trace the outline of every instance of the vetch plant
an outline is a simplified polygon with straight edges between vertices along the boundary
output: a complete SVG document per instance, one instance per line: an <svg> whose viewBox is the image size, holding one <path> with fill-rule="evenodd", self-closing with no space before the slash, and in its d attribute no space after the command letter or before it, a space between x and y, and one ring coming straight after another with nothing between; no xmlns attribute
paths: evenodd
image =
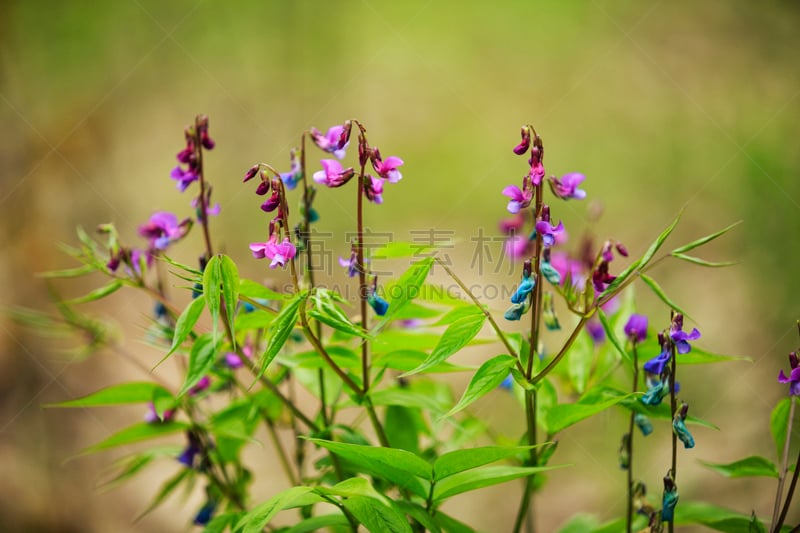
<svg viewBox="0 0 800 533"><path fill-rule="evenodd" d="M711 424L688 415L692 392L679 389L679 367L741 359L709 353L696 344L701 332L685 325L686 313L673 302L650 275L655 266L670 257L707 267L725 266L687 254L733 229L735 224L663 254L662 248L679 221L680 214L637 259L618 240L584 241L571 254L556 202L585 200L585 175L575 172L546 177L543 138L527 124L513 153L527 158L521 184L498 190L498 204L514 216L501 222L507 254L522 265L502 319L466 285L452 266L435 254L418 257L419 246L397 240L377 248L366 245L365 203L392 202L391 188L419 179L423 171L412 166L404 180L405 161L397 156L383 157L359 120L348 120L322 133L314 127L302 133L285 173L268 163L256 163L244 174L244 182L257 181L253 216L265 229L249 243L241 236L226 236L223 243L233 256L223 255L209 218L220 214L202 160L214 146L207 117L199 116L184 132L185 144L170 175L181 192L193 191L191 217L156 211L139 228L143 247L123 243L112 223L99 226L99 240L79 230L80 248L65 248L82 266L45 274L50 279L101 273L109 283L85 296L57 302L58 316L20 309L14 315L31 323L61 324L84 335L86 351L113 350L143 369L148 380L118 384L51 407L92 407L141 403L144 418L84 451L93 453L169 435L176 447L145 446L120 464L116 481L126 480L155 462L173 469L148 511L180 488L199 485L204 501L184 518L210 532L317 531L473 532L459 514L441 510L450 497L506 482L519 500L512 531L535 531L546 510L535 506L536 495L548 486L543 472L558 476L557 436L579 422L610 409L622 409L628 418L618 461L627 478L617 491L626 513L606 525L577 512L562 531L660 531L691 522L724 531L767 531L758 516L682 499L678 493L678 440L685 455L704 445L689 426ZM77 305L109 296L121 288L144 291L156 304L146 339L165 353L159 361L139 362L98 320L79 311ZM338 261L357 296L353 306L344 291L327 287L314 265L314 225L326 220L313 204L318 194L350 195L356 215L353 237ZM796 354L791 354L789 375L778 376L791 392L773 414L773 432L782 451L780 472L767 458L752 457L730 465L708 465L724 475L771 475L779 480L770 531L782 531L797 482L796 467L784 497L789 471L789 438L800 376ZM471 411L474 403L498 388L518 396L525 429L521 435L496 435ZM258 445L254 436L260 426L269 436L289 488L264 498L251 492L253 478L275 474L256 470L243 459L243 449ZM638 439L660 439L669 432L673 456L657 479L636 479ZM240 277L237 261L245 261L261 258L265 277L287 272L292 282L286 289ZM637 315L632 288L640 280L666 306L662 317ZM169 255L199 226L204 242L196 267L179 263ZM496 353L477 368L462 367L449 360L463 348L480 342ZM465 298L446 296L427 280L434 265L439 265ZM416 258L396 280L378 273L383 259ZM470 372L472 377L458 398L436 374ZM175 384L161 377L159 366L171 359L179 362L183 381ZM316 398L312 403L296 401L300 387ZM646 487L664 483L660 498L648 494ZM284 431L295 436L288 448L278 436ZM666 325L658 334L648 329L659 322Z"/></svg>

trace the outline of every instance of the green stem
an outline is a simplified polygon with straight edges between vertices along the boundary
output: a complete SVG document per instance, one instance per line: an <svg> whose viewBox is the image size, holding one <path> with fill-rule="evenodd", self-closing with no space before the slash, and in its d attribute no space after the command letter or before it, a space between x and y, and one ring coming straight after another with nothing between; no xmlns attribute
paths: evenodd
<svg viewBox="0 0 800 533"><path fill-rule="evenodd" d="M534 376L529 380L532 385L535 385L544 379L559 363L577 338L591 315L582 317L557 355L547 364L545 368Z"/></svg>
<svg viewBox="0 0 800 533"><path fill-rule="evenodd" d="M791 436L796 403L794 396L790 396L790 407L787 424L787 433L782 454L781 469L778 484L776 498L771 522L773 526L771 530L775 533L779 532L783 523L791 501L798 476L798 470L800 470L800 454L796 465L787 497L782 509L780 505L781 502L783 489L788 471L788 460Z"/></svg>
<svg viewBox="0 0 800 533"><path fill-rule="evenodd" d="M325 361L328 365L351 390L358 395L362 394L362 390L333 360L327 352L318 337L311 331L305 311L301 305L300 312L300 317L304 332L307 338L317 352Z"/></svg>
<svg viewBox="0 0 800 533"><path fill-rule="evenodd" d="M628 460L627 479L627 500L626 529L627 533L632 533L633 509L633 444L635 419L636 411L631 411L629 419L627 449ZM633 366L633 379L632 392L635 394L638 390L638 355L636 347L636 339L632 340Z"/></svg>
<svg viewBox="0 0 800 533"><path fill-rule="evenodd" d="M364 396L364 404L379 441L382 447L391 447L387 437L378 417L371 400L368 396Z"/></svg>
<svg viewBox="0 0 800 533"><path fill-rule="evenodd" d="M534 503L532 497L535 477L531 476L526 482L522 500L517 514L513 531L517 533L521 530L522 525L527 515L529 530L535 531L533 508ZM537 442L536 425L536 411L535 407L536 397L536 390L525 390L525 404L527 427L527 436L530 445L535 446ZM536 466L538 461L537 453L534 447L530 451L530 466Z"/></svg>
<svg viewBox="0 0 800 533"><path fill-rule="evenodd" d="M676 349L674 343L672 343L671 354L671 377L669 385L670 387L670 398L671 420L674 421L677 410L677 400L675 392L676 374L677 369L676 354ZM671 435L671 472L673 480L677 485L677 435L673 428ZM674 520L668 521L668 529L669 533L674 533Z"/></svg>
<svg viewBox="0 0 800 533"><path fill-rule="evenodd" d="M206 185L203 166L203 151L200 133L201 117L197 116L195 120L194 139L197 161L197 173L199 180L200 190L198 203L201 215L198 217L201 222L206 249L206 258L209 259L213 256L208 220L206 193Z"/></svg>

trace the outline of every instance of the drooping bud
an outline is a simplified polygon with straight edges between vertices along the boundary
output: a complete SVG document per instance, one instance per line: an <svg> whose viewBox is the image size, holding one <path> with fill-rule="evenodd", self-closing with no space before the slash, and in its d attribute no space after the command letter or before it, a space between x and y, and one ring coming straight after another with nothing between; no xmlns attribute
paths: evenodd
<svg viewBox="0 0 800 533"><path fill-rule="evenodd" d="M664 478L664 491L662 501L662 507L661 520L665 522L672 522L674 519L674 511L679 498L678 490L670 470Z"/></svg>
<svg viewBox="0 0 800 533"><path fill-rule="evenodd" d="M346 120L344 123L336 145L337 150L343 149L349 142L352 126L351 120Z"/></svg>
<svg viewBox="0 0 800 533"><path fill-rule="evenodd" d="M526 125L521 127L521 141L513 150L515 154L519 155L523 155L529 149L531 142L530 132L530 128Z"/></svg>
<svg viewBox="0 0 800 533"><path fill-rule="evenodd" d="M647 416L641 413L636 413L634 416L634 423L639 429L645 437L649 435L653 432L653 426L651 422Z"/></svg>
<svg viewBox="0 0 800 533"><path fill-rule="evenodd" d="M628 251L626 247L621 243L617 242L615 246L616 249L619 254L624 257L628 257Z"/></svg>
<svg viewBox="0 0 800 533"><path fill-rule="evenodd" d="M685 420L688 413L688 404L683 401L680 410L676 412L673 421L673 431L681 441L686 449L694 448L695 442L691 434L685 424Z"/></svg>
<svg viewBox="0 0 800 533"><path fill-rule="evenodd" d="M626 470L630 468L630 453L629 455L630 439L631 437L629 433L623 434L619 451L619 461L621 469Z"/></svg>
<svg viewBox="0 0 800 533"><path fill-rule="evenodd" d="M251 167L246 173L243 182L246 182L250 180L255 177L258 173L260 166L257 164Z"/></svg>

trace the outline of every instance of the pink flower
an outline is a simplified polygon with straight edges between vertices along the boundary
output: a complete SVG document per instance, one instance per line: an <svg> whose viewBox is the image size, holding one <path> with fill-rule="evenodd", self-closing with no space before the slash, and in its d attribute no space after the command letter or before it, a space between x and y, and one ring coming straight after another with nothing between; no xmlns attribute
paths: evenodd
<svg viewBox="0 0 800 533"><path fill-rule="evenodd" d="M188 231L190 221L187 219L178 224L178 219L173 213L167 212L156 212L150 218L147 223L139 226L138 230L139 234L149 240L151 249L164 250L172 243L182 238Z"/></svg>
<svg viewBox="0 0 800 533"><path fill-rule="evenodd" d="M532 191L530 190L524 191L515 185L508 185L502 192L502 194L510 198L507 208L508 211L513 214L517 214L522 209L530 205L532 198Z"/></svg>
<svg viewBox="0 0 800 533"><path fill-rule="evenodd" d="M391 183L398 183L402 178L402 174L396 169L404 164L403 160L395 156L390 156L384 162L379 156L372 159L372 163L373 167L380 177L387 179Z"/></svg>
<svg viewBox="0 0 800 533"><path fill-rule="evenodd" d="M369 201L378 204L382 204L383 181L381 178L377 178L369 175L366 178L364 185L364 193Z"/></svg>
<svg viewBox="0 0 800 533"><path fill-rule="evenodd" d="M535 228L542 236L544 246L548 248L556 244L560 233L564 232L564 227L561 221L557 226L553 226L549 221L541 220L536 223Z"/></svg>
<svg viewBox="0 0 800 533"><path fill-rule="evenodd" d="M565 175L559 180L558 178L552 177L550 181L551 190L557 197L564 199L583 199L587 196L585 191L577 188L579 184L585 180L585 175L578 173L570 173Z"/></svg>
<svg viewBox="0 0 800 533"><path fill-rule="evenodd" d="M527 238L521 235L511 235L505 242L505 252L507 256L513 259L519 259L529 254L531 246L531 241Z"/></svg>
<svg viewBox="0 0 800 533"><path fill-rule="evenodd" d="M313 179L318 183L323 184L329 187L339 187L345 184L353 177L354 173L353 168L344 169L338 161L329 159L325 159L320 161L324 169L313 173Z"/></svg>
<svg viewBox="0 0 800 533"><path fill-rule="evenodd" d="M531 162L531 168L529 174L533 184L537 186L541 183L542 180L545 176L545 169L541 161Z"/></svg>
<svg viewBox="0 0 800 533"><path fill-rule="evenodd" d="M273 235L268 242L260 243L250 243L250 248L254 257L259 259L262 258L267 258L271 259L270 268L275 268L276 265L285 266L286 261L293 259L296 255L296 247L286 238L278 245L277 238Z"/></svg>
<svg viewBox="0 0 800 533"><path fill-rule="evenodd" d="M342 159L345 155L345 150L349 143L349 132L341 125L331 127L328 131L326 135L322 135L320 131L312 127L310 130L310 134L314 143L321 149L326 152L334 154L338 159Z"/></svg>

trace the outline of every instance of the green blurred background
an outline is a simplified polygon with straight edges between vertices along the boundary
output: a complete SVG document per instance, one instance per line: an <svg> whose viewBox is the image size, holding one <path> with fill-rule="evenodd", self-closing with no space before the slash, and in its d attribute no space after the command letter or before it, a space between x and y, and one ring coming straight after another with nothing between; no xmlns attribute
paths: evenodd
<svg viewBox="0 0 800 533"><path fill-rule="evenodd" d="M492 235L506 205L501 188L520 181L526 164L512 153L521 123L532 122L545 140L549 173L583 172L589 197L603 203L600 221L588 218L589 202L553 206L573 237L587 231L621 240L637 255L682 207L686 213L671 243L678 245L739 220L745 222L702 254L711 260L736 259L742 264L718 272L670 262L654 272L655 279L697 320L707 350L750 356L754 362L695 368L682 380L695 414L715 422L722 431L697 430L698 448L682 456L681 500L700 499L769 516L773 480L726 480L702 468L696 459L726 462L754 453L775 457L768 433L768 412L785 391L774 379L798 341L793 321L800 317L797 234L800 229L800 133L799 4L792 2L480 1L256 1L242 2L122 0L116 2L7 0L0 6L0 174L2 303L44 308L48 292L35 272L71 265L54 243L75 241L74 227L113 221L128 240L155 208L188 213L189 196L177 193L168 175L182 142L182 128L198 113L208 113L217 147L207 158L206 170L224 214L213 222L215 235L248 276L264 275L264 265L248 259L247 243L265 238L267 221L241 175L257 160L288 169L288 152L307 126L324 128L355 116L368 126L372 143L405 159L404 181L386 188L384 205L367 210L372 227L407 241L409 231L435 228L456 232L461 242L448 254L467 281L509 284L517 279L469 267L479 228ZM52 350L53 345L3 319L0 340L0 528L6 531L183 531L201 496L176 502L132 525L164 475L154 471L128 487L105 493L95 490L99 472L114 455L65 461L77 451L142 414L137 411L42 412L40 404L72 397L141 374L109 354L81 363ZM622 514L623 473L616 466L617 435L623 433L623 416L610 412L561 436L560 460L577 466L550 476L551 486L540 499L542 531L550 531L576 511L590 511L606 520ZM508 529L520 487L505 485L479 493L479 505L457 498L450 509L486 532ZM158 354L135 340L147 323L148 300L121 297L95 309L114 320L126 336L130 351L150 365ZM353 229L353 210L338 191L320 191L321 227L338 235ZM511 398L498 395L481 404L480 413L510 435L522 430L522 414ZM638 461L657 501L669 451L654 443ZM282 483L266 466L256 490L264 498ZM640 308L667 320L664 308L640 288ZM88 290L95 279L60 287L71 295ZM192 243L185 245L180 260L193 261ZM506 302L491 301L491 308L502 313Z"/></svg>

